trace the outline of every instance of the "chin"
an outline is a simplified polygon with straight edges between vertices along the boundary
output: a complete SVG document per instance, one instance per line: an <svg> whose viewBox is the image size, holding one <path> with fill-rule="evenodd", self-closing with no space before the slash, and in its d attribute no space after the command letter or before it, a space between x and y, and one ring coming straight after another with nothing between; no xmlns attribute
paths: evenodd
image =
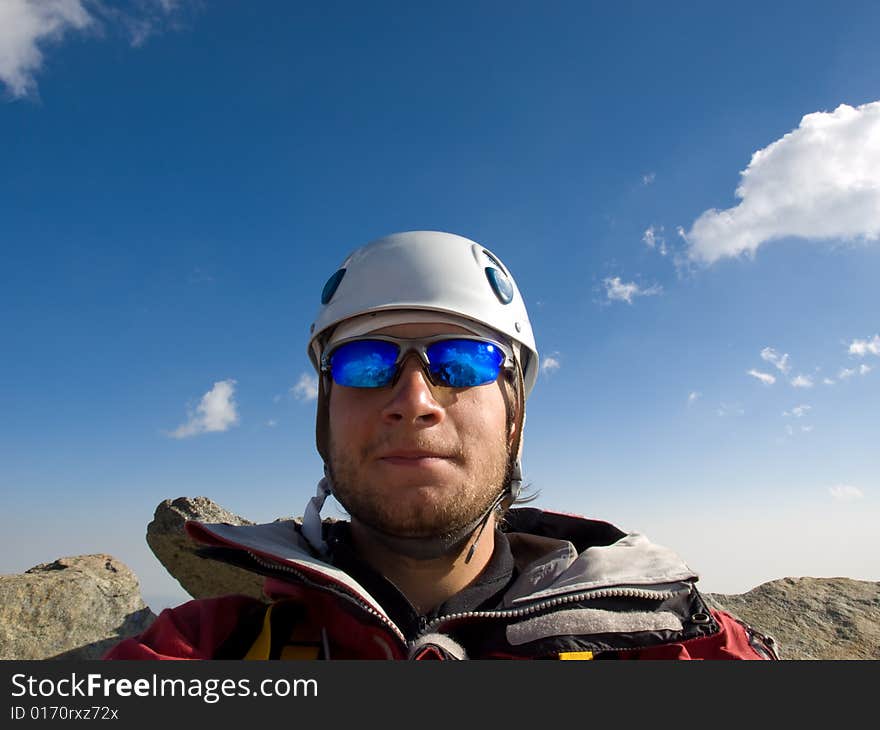
<svg viewBox="0 0 880 730"><path fill-rule="evenodd" d="M397 508L392 512L374 515L376 526L386 533L401 537L424 538L441 536L449 533L457 529L459 520L457 516L448 514L448 509L444 510L443 505L439 505L435 502L422 500L416 503L406 500L397 504Z"/></svg>

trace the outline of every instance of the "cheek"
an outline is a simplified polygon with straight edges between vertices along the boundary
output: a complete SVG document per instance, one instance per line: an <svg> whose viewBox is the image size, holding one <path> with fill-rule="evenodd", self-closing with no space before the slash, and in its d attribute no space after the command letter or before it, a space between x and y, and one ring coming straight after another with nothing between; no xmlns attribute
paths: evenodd
<svg viewBox="0 0 880 730"><path fill-rule="evenodd" d="M363 409L356 408L352 401L342 389L335 389L330 393L329 410L329 424L332 440L349 442L357 437L358 432L363 430L363 425L359 416Z"/></svg>
<svg viewBox="0 0 880 730"><path fill-rule="evenodd" d="M460 404L462 407L457 419L461 436L465 437L478 449L488 441L493 443L496 439L496 435L499 440L506 438L506 410L501 393L497 389L489 393L474 393L474 397Z"/></svg>

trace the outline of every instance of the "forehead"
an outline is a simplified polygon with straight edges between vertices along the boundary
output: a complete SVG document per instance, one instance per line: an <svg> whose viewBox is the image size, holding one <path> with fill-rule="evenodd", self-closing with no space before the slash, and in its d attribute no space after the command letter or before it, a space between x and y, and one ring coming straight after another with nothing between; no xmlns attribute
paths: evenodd
<svg viewBox="0 0 880 730"><path fill-rule="evenodd" d="M446 334L464 334L471 335L473 332L463 327L448 323L411 323L407 324L398 324L380 328L369 333L370 334L383 335L405 338L420 338Z"/></svg>

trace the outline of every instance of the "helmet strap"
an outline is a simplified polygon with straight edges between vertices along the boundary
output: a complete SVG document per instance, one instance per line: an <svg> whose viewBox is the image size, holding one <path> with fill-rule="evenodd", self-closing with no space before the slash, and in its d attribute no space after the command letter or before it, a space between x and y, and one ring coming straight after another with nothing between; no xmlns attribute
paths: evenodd
<svg viewBox="0 0 880 730"><path fill-rule="evenodd" d="M469 549L464 561L465 564L469 564L475 552L479 540L491 515L498 506L503 501L507 494L506 490L498 496L487 511L482 519L475 538Z"/></svg>
<svg viewBox="0 0 880 730"><path fill-rule="evenodd" d="M324 467L325 476L318 482L316 495L309 500L304 511L302 527L302 534L312 547L320 554L325 556L330 552L323 536L323 522L320 514L327 497L332 493L332 484L327 467Z"/></svg>
<svg viewBox="0 0 880 730"><path fill-rule="evenodd" d="M512 461L509 468L507 488L504 494L504 499L501 504L506 512L520 497L523 479L521 458L522 446L522 440L525 418L525 389L523 375L521 367L518 362L515 368L516 376L516 383L515 406L516 410L513 437L510 444L510 457Z"/></svg>

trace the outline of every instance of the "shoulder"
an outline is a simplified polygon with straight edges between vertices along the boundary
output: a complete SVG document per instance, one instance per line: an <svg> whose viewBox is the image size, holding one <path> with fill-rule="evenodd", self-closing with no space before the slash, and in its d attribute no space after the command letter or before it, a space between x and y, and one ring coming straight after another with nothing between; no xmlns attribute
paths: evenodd
<svg viewBox="0 0 880 730"><path fill-rule="evenodd" d="M105 660L213 659L222 653L224 645L241 633L243 627L249 635L251 626L258 633L267 604L255 598L241 595L229 595L213 598L193 600L172 608L163 610L147 630L138 636L123 640L104 655Z"/></svg>

